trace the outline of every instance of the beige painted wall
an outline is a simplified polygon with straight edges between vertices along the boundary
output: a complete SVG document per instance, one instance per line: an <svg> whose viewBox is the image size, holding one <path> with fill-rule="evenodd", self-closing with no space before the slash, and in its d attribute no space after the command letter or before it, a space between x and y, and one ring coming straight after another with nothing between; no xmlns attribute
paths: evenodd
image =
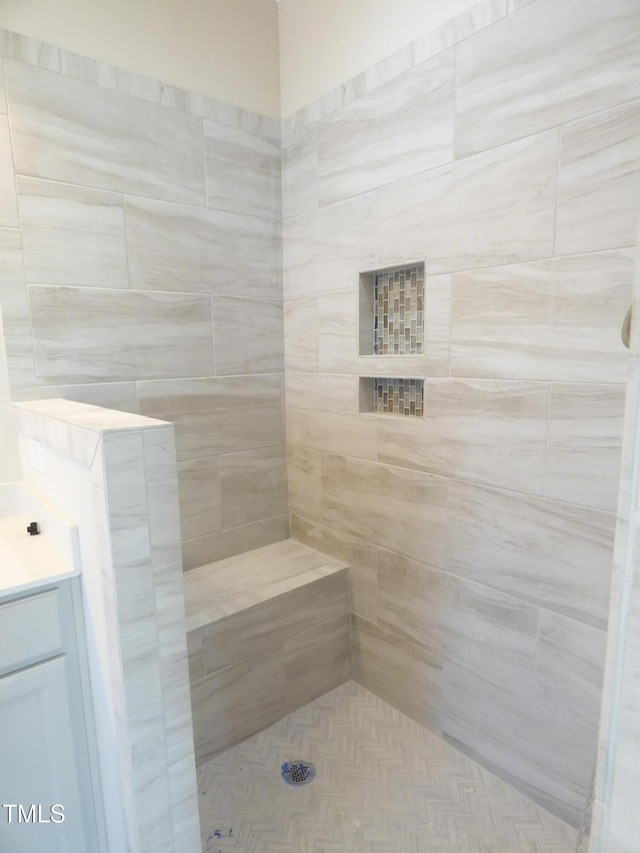
<svg viewBox="0 0 640 853"><path fill-rule="evenodd" d="M110 0L1 0L0 5L0 27L50 43L116 66L270 116L279 115L278 16L275 0Z"/></svg>
<svg viewBox="0 0 640 853"><path fill-rule="evenodd" d="M279 0L281 92L282 116L288 116L410 42L474 4L478 0Z"/></svg>

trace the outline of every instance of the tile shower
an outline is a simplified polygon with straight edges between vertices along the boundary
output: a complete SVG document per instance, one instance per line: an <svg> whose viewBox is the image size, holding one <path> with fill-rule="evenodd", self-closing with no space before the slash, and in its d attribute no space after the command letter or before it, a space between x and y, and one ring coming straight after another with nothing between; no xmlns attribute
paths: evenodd
<svg viewBox="0 0 640 853"><path fill-rule="evenodd" d="M618 332L631 294L640 190L640 14L635 1L486 0L314 105L277 123L155 84L83 59L5 33L0 101L0 239L4 260L0 296L13 399L63 396L175 422L185 569L291 536L351 566L353 667L355 680L469 754L563 817L578 820L593 767L604 651L627 363ZM363 353L359 345L362 272L412 268L423 262L422 338L410 353ZM362 379L408 384L417 417L389 417L361 407Z"/></svg>

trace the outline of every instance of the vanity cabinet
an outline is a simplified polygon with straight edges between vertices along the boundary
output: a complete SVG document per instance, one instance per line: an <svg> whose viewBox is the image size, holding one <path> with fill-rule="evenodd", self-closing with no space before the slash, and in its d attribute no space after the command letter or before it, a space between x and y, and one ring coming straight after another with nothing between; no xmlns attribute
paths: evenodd
<svg viewBox="0 0 640 853"><path fill-rule="evenodd" d="M71 577L36 591L31 590L0 601L0 813L0 850L12 853L31 853L45 850L51 853L93 853L100 848L97 832L95 797L96 776L85 709L90 697L83 659L81 601L78 577Z"/></svg>

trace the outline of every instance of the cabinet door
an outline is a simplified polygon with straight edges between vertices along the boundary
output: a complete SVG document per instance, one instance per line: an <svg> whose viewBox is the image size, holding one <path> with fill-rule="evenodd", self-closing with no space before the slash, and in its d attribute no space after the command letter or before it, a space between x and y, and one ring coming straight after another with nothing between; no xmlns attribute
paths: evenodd
<svg viewBox="0 0 640 853"><path fill-rule="evenodd" d="M53 853L88 853L80 796L67 684L66 658L61 656L0 678L0 850L12 853L33 853L38 850ZM64 822L51 822L51 806L63 806ZM56 821L60 819L56 809L53 814Z"/></svg>

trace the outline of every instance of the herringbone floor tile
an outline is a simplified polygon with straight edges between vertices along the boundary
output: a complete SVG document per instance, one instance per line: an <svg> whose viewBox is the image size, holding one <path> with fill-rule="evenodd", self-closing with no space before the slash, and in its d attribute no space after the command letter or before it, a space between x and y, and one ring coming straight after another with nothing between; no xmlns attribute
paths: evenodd
<svg viewBox="0 0 640 853"><path fill-rule="evenodd" d="M200 808L204 853L448 853L573 853L575 831L465 756L354 682L350 682L291 714L274 725L205 764L199 770ZM317 776L310 784L297 788L285 784L279 771L284 760L304 759L314 763Z"/></svg>

